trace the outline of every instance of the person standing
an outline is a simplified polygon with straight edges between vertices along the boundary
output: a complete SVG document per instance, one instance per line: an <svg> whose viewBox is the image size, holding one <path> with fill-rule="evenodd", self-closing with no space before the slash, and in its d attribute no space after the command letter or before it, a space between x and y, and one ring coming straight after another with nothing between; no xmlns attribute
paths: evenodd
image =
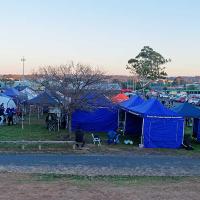
<svg viewBox="0 0 200 200"><path fill-rule="evenodd" d="M3 102L0 106L0 125L3 125L4 121L4 112L5 108L4 110L4 105Z"/></svg>
<svg viewBox="0 0 200 200"><path fill-rule="evenodd" d="M84 137L84 133L81 129L80 126L77 126L75 133L75 135L76 147L80 148L78 147L84 147L85 143Z"/></svg>
<svg viewBox="0 0 200 200"><path fill-rule="evenodd" d="M11 109L8 109L8 125L9 127L12 123L13 126L13 113Z"/></svg>
<svg viewBox="0 0 200 200"><path fill-rule="evenodd" d="M0 116L3 116L4 115L5 107L4 109L4 104L3 102L0 106Z"/></svg>

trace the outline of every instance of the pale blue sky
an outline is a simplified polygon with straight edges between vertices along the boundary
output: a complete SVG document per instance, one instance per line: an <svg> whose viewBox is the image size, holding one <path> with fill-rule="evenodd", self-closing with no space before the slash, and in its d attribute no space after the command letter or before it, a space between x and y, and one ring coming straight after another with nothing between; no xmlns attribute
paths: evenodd
<svg viewBox="0 0 200 200"><path fill-rule="evenodd" d="M127 62L131 57L135 57L143 46L149 45L167 58L171 58L172 62L167 67L167 71L169 75L200 75L200 0L0 0L0 73L22 73L20 58L26 56L26 73L30 73L32 69L36 68L39 66L64 64L71 61L80 62L97 66L102 69L111 74L128 74L125 68Z"/></svg>

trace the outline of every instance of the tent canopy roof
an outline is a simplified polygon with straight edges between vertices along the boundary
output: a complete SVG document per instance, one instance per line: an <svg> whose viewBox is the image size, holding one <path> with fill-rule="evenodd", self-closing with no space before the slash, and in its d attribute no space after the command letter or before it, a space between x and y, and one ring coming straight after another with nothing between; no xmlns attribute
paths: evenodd
<svg viewBox="0 0 200 200"><path fill-rule="evenodd" d="M8 108L16 108L16 105L12 99L13 98L4 95L0 95L0 104L2 104L3 102L5 110Z"/></svg>
<svg viewBox="0 0 200 200"><path fill-rule="evenodd" d="M4 94L11 97L15 97L20 96L20 93L17 89L13 88L9 88L5 90Z"/></svg>
<svg viewBox="0 0 200 200"><path fill-rule="evenodd" d="M120 94L115 95L117 96L112 97L112 101L115 103L119 103L125 101L129 99L124 93L120 93Z"/></svg>
<svg viewBox="0 0 200 200"><path fill-rule="evenodd" d="M79 99L76 100L78 101L74 103L79 103L84 102L86 107L87 107L88 104L88 107L94 107L96 108L101 107L105 107L109 108L110 106L110 108L114 106L114 105L110 100L110 99L105 96L106 95L95 93L88 93L84 95L81 95L83 96Z"/></svg>
<svg viewBox="0 0 200 200"><path fill-rule="evenodd" d="M187 102L184 103L179 105L171 109L175 112L184 117L200 118L200 109L199 109L193 105L192 105Z"/></svg>
<svg viewBox="0 0 200 200"><path fill-rule="evenodd" d="M121 107L125 109L129 109L131 107L136 106L144 102L144 101L141 97L137 95L134 95L127 100L121 103L120 104Z"/></svg>
<svg viewBox="0 0 200 200"><path fill-rule="evenodd" d="M19 85L14 88L17 89L19 91L21 91L27 88L28 87L23 85Z"/></svg>
<svg viewBox="0 0 200 200"><path fill-rule="evenodd" d="M58 103L58 102L51 94L46 91L40 94L36 97L28 101L29 104L46 105L57 105Z"/></svg>
<svg viewBox="0 0 200 200"><path fill-rule="evenodd" d="M137 106L131 107L130 106L130 111L134 112L141 115L146 116L170 117L178 117L179 115L173 111L163 106L157 99L153 98L150 99Z"/></svg>

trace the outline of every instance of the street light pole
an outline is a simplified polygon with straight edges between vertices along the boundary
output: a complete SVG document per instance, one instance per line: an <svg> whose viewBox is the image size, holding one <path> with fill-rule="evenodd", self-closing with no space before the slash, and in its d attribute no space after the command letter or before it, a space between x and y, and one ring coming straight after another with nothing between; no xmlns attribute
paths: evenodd
<svg viewBox="0 0 200 200"><path fill-rule="evenodd" d="M24 68L26 59L24 57L21 59L23 70L23 85L24 83L25 78L24 75L25 77L24 72Z"/></svg>
<svg viewBox="0 0 200 200"><path fill-rule="evenodd" d="M25 79L24 72L24 67L26 59L25 60L24 55L22 59L21 59L23 70L23 85L26 85L24 83ZM23 113L24 109L24 105L22 105L22 129L24 129L24 114Z"/></svg>

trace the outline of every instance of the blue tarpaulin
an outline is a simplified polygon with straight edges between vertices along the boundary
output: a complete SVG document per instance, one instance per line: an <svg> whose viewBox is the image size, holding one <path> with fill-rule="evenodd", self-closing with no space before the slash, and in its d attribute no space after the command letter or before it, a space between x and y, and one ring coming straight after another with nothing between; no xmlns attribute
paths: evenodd
<svg viewBox="0 0 200 200"><path fill-rule="evenodd" d="M137 117L143 118L142 129L141 133L142 137L142 142L145 148L177 148L181 147L183 139L183 134L184 122L182 117L181 117L176 113L170 110L165 107L156 99L153 98L148 100L137 106L131 107L129 109L129 113L133 114L136 118ZM132 126L141 126L141 123L134 123L134 119L133 122ZM131 127L131 123L129 123L130 125Z"/></svg>
<svg viewBox="0 0 200 200"><path fill-rule="evenodd" d="M88 102L91 106L92 106L96 105L94 109L90 111L84 110L79 110L75 111L72 115L72 130L74 130L78 127L80 127L83 131L98 132L107 132L111 130L116 130L118 126L118 114L116 106L110 102L107 98L103 96L96 101L96 97L94 102L93 102L91 97Z"/></svg>

